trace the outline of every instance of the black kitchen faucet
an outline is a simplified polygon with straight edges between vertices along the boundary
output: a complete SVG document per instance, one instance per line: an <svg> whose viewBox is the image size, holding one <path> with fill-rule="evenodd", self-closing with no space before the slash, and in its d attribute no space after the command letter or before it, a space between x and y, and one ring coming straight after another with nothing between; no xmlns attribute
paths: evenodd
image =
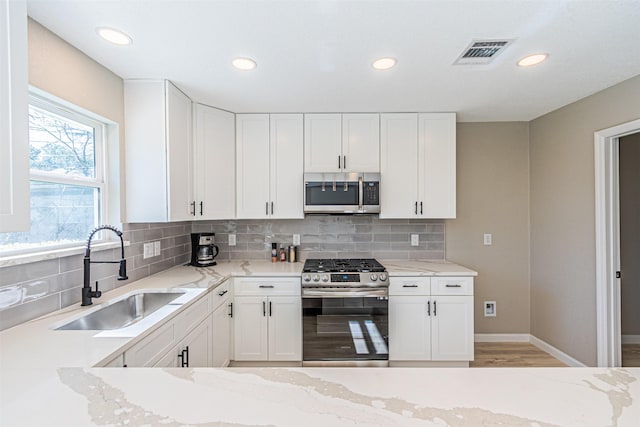
<svg viewBox="0 0 640 427"><path fill-rule="evenodd" d="M120 263L119 271L117 280L128 280L126 269L126 260L124 256L124 244L122 235L123 233L115 227L108 225L103 225L92 230L88 237L84 257L84 282L82 290L82 306L92 305L92 298L97 298L101 297L101 291L98 290L98 283L96 280L96 289L93 291L90 284L90 263ZM121 260L117 261L90 261L90 247L93 236L100 230L111 230L119 236L121 244Z"/></svg>

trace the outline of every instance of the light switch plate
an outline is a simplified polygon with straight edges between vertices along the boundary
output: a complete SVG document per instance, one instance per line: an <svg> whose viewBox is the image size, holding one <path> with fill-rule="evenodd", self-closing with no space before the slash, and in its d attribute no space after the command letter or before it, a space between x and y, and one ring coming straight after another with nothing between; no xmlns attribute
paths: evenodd
<svg viewBox="0 0 640 427"><path fill-rule="evenodd" d="M300 245L300 234L293 234L293 245L296 246Z"/></svg>
<svg viewBox="0 0 640 427"><path fill-rule="evenodd" d="M489 246L492 245L492 234L484 234L484 244L485 246Z"/></svg>
<svg viewBox="0 0 640 427"><path fill-rule="evenodd" d="M236 234L229 234L228 238L228 242L229 246L236 246Z"/></svg>
<svg viewBox="0 0 640 427"><path fill-rule="evenodd" d="M156 241L155 243L154 241L154 256L158 256L161 255L161 243L160 241Z"/></svg>
<svg viewBox="0 0 640 427"><path fill-rule="evenodd" d="M153 243L145 243L143 246L143 259L145 259L155 256L153 255L154 251L154 247Z"/></svg>
<svg viewBox="0 0 640 427"><path fill-rule="evenodd" d="M411 234L411 246L419 246L419 235L417 234Z"/></svg>

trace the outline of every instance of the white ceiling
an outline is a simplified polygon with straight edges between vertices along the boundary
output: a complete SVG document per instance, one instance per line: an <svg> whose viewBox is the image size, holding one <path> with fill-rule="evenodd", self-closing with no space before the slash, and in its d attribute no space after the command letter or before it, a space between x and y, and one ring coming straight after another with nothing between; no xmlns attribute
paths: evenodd
<svg viewBox="0 0 640 427"><path fill-rule="evenodd" d="M618 0L488 1L480 0L416 1L394 0L379 1L171 0L119 0L99 1L77 0L27 0L30 16L123 78L170 78L195 101L237 112L458 112L458 121L498 121L529 120L636 75L640 74L640 0ZM452 64L473 39L504 39L516 40L489 65L460 66ZM95 27L109 26L125 30L134 40L133 45L122 47L111 45L96 36ZM549 53L549 59L541 65L525 69L515 66L517 59L536 51ZM234 70L230 61L239 55L256 59L259 68L250 72ZM382 72L372 69L371 62L379 56L395 56L399 62L394 69Z"/></svg>

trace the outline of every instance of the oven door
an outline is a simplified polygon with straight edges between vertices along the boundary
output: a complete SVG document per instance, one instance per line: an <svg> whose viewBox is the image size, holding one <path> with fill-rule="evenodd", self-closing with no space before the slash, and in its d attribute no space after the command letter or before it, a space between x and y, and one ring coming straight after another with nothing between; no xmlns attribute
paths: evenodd
<svg viewBox="0 0 640 427"><path fill-rule="evenodd" d="M348 364L359 365L377 365L376 361L388 364L388 296L364 296L338 297L304 296L302 300L303 322L303 364L308 366L315 365Z"/></svg>

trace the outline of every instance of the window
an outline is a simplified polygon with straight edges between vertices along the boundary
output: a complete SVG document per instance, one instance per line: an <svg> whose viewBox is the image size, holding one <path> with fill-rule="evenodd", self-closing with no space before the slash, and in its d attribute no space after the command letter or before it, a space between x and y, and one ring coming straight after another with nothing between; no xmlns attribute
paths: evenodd
<svg viewBox="0 0 640 427"><path fill-rule="evenodd" d="M27 250L44 246L65 246L86 240L91 229L100 224L105 212L104 143L106 125L85 115L36 96L31 96L29 106L30 176L30 232L0 233L0 252L10 252Z"/></svg>

